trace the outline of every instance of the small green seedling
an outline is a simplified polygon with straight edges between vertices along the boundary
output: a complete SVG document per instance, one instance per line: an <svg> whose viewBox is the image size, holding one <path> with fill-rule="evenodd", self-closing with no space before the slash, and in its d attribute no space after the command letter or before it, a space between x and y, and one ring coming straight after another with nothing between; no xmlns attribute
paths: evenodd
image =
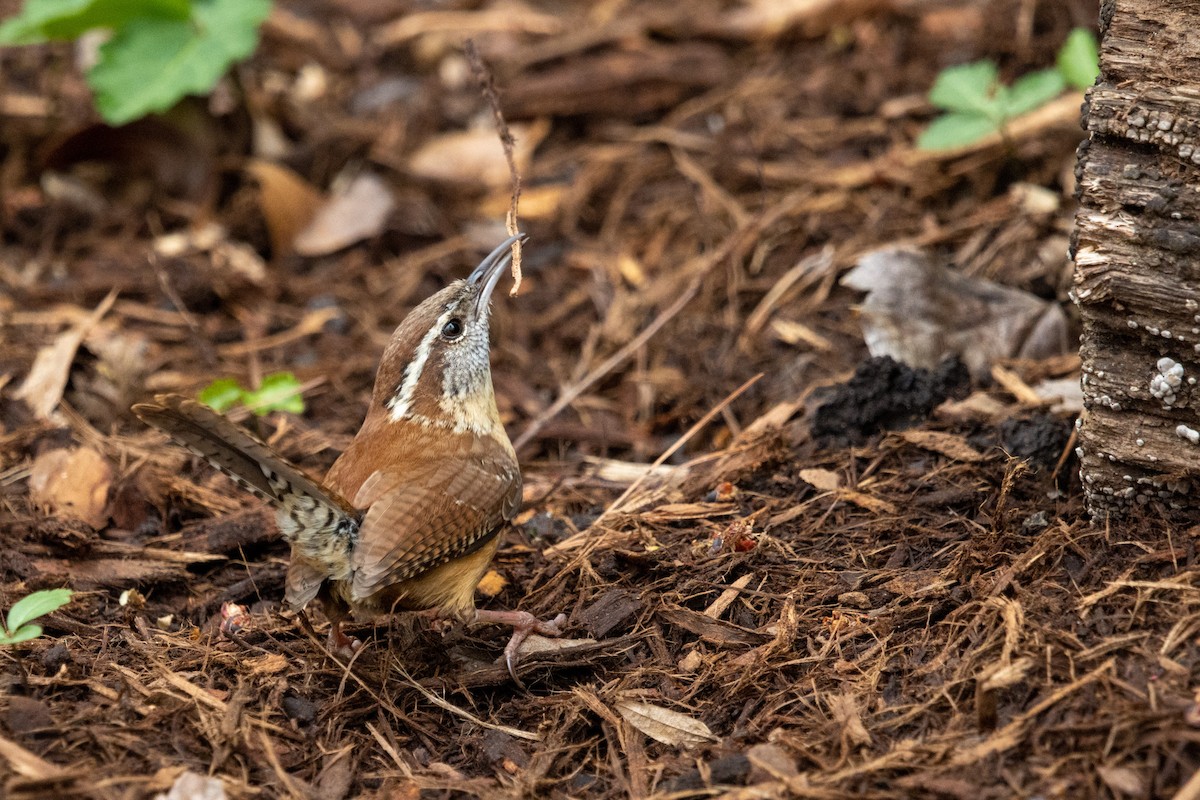
<svg viewBox="0 0 1200 800"><path fill-rule="evenodd" d="M1061 93L1069 86L1079 89L1092 85L1098 72L1098 50L1094 36L1087 29L1075 29L1068 37L1058 54L1055 68L1038 71L1021 77L1010 86L1000 83L996 65L986 60L947 68L940 73L929 93L930 103L948 112L934 120L918 139L917 147L926 150L951 149L970 145L991 134L1002 132L1012 119L1040 107Z"/></svg>
<svg viewBox="0 0 1200 800"><path fill-rule="evenodd" d="M20 14L0 23L0 44L33 44L50 40L72 41L93 30L109 31L111 37L99 48L98 59L86 74L99 113L113 126L168 109L188 94L208 94L231 65L249 56L257 48L259 28L271 10L271 0L26 0Z"/></svg>
<svg viewBox="0 0 1200 800"><path fill-rule="evenodd" d="M68 589L54 589L34 592L14 604L8 613L0 635L0 645L12 645L36 638L43 633L42 627L32 621L59 609L70 602L73 592Z"/></svg>
<svg viewBox="0 0 1200 800"><path fill-rule="evenodd" d="M293 373L285 371L270 374L264 377L258 389L251 391L232 378L223 378L212 382L200 392L198 399L220 414L239 404L243 404L259 417L274 411L284 411L295 414L304 414L305 407L300 384Z"/></svg>

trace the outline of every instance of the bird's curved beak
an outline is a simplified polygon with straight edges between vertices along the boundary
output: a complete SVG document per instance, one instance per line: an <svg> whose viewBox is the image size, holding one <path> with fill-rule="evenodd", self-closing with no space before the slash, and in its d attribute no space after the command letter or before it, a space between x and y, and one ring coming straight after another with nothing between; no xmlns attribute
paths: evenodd
<svg viewBox="0 0 1200 800"><path fill-rule="evenodd" d="M474 299L473 313L477 317L486 311L492 294L501 276L512 260L512 245L519 241L524 242L528 237L523 233L519 233L506 239L489 254L475 269L467 279L467 284L479 288Z"/></svg>

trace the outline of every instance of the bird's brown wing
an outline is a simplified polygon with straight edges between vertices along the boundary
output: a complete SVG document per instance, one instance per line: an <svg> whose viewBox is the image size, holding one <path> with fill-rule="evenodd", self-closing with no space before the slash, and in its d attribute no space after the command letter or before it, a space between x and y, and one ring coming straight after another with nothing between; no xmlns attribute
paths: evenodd
<svg viewBox="0 0 1200 800"><path fill-rule="evenodd" d="M370 596L382 589L471 552L486 543L501 525L515 515L521 499L521 479L518 467L509 458L475 457L436 459L406 465L403 471L378 470L364 482L355 499L355 506L367 509L352 557L353 578L351 595L356 601Z"/></svg>

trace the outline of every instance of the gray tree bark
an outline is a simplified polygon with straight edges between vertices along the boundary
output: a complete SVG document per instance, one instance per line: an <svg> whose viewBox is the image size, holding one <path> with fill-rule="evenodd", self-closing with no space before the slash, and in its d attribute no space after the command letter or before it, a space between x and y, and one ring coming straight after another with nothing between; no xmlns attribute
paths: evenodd
<svg viewBox="0 0 1200 800"><path fill-rule="evenodd" d="M1075 294L1084 327L1081 348L1085 412L1079 424L1081 470L1089 510L1097 520L1152 503L1180 522L1200 520L1200 387L1200 156L1200 4L1191 0L1103 0L1101 7L1101 73L1084 106L1084 125L1089 137L1080 148L1077 169L1080 193L1074 244Z"/></svg>

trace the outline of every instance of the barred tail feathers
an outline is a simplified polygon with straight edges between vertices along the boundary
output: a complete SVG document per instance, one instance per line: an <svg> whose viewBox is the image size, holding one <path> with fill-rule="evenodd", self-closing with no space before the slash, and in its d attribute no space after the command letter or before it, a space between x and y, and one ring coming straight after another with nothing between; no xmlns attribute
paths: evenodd
<svg viewBox="0 0 1200 800"><path fill-rule="evenodd" d="M137 404L131 409L140 419L166 433L173 439L223 472L244 488L282 510L289 510L301 496L308 501L302 504L312 509L321 507L337 516L357 517L357 513L346 500L318 484L260 440L206 406L178 395L160 395L151 403Z"/></svg>

